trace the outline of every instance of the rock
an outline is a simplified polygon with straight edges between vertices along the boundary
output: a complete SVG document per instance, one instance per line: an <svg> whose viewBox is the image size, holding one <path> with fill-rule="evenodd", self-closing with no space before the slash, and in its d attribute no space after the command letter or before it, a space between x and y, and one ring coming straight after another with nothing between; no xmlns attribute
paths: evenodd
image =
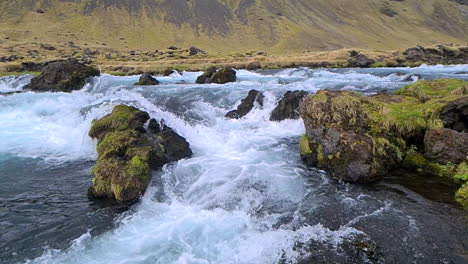
<svg viewBox="0 0 468 264"><path fill-rule="evenodd" d="M186 140L171 129L166 127L162 130L155 128L156 119L151 120L146 131L144 124L150 119L149 114L136 108L124 105L117 105L112 113L94 122L88 135L99 140L97 147L98 159L93 171L93 185L87 193L93 198L110 198L120 202L130 202L139 198L146 190L152 177L152 170L160 168L167 163L191 156L192 152Z"/></svg>
<svg viewBox="0 0 468 264"><path fill-rule="evenodd" d="M140 76L139 81L134 85L142 85L140 86L149 85L158 85L160 84L158 80L153 77L152 76L152 75L148 73L145 73Z"/></svg>
<svg viewBox="0 0 468 264"><path fill-rule="evenodd" d="M375 64L375 60L369 58L365 55L356 51L351 51L350 54L350 56L348 60L348 67L366 68L371 66L374 62Z"/></svg>
<svg viewBox="0 0 468 264"><path fill-rule="evenodd" d="M382 93L371 96L365 96L351 91L320 91L313 95L307 95L301 107L301 115L304 121L306 133L300 140L300 150L302 158L306 164L328 171L333 177L350 182L369 182L382 178L395 168L403 168L416 172L440 176L463 186L457 193L456 198L460 203L468 205L466 198L466 187L468 180L468 134L444 128L442 111L453 113L465 96L465 87L468 82L461 80L440 79L429 81L420 81L402 88L392 95ZM452 121L459 119L450 117Z"/></svg>
<svg viewBox="0 0 468 264"><path fill-rule="evenodd" d="M160 133L162 130L160 124L154 119L150 119L148 126L148 131L154 134Z"/></svg>
<svg viewBox="0 0 468 264"><path fill-rule="evenodd" d="M440 117L444 125L444 127L452 129L459 132L463 132L468 133L468 96L457 99L457 100L450 102L441 110Z"/></svg>
<svg viewBox="0 0 468 264"><path fill-rule="evenodd" d="M213 83L224 84L230 82L235 82L236 80L236 71L230 68L224 68L217 71L215 67L214 66L209 68L202 75L197 78L196 83L200 84L209 83Z"/></svg>
<svg viewBox="0 0 468 264"><path fill-rule="evenodd" d="M44 14L46 12L44 10L40 9L36 9L36 13L40 14Z"/></svg>
<svg viewBox="0 0 468 264"><path fill-rule="evenodd" d="M177 72L173 69L165 69L163 72L163 76L168 77L166 76L170 76L172 73Z"/></svg>
<svg viewBox="0 0 468 264"><path fill-rule="evenodd" d="M450 129L441 128L439 129L433 129L426 132L424 139L425 153L425 157L429 160L442 164L449 164L447 163L459 164L466 160L468 156L468 133L463 133L455 131Z"/></svg>
<svg viewBox="0 0 468 264"><path fill-rule="evenodd" d="M246 115L254 108L256 102L259 106L263 106L264 94L256 90L250 90L246 98L242 99L240 104L237 108L236 110L233 110L227 113L225 117L233 119L237 119L241 118Z"/></svg>
<svg viewBox="0 0 468 264"><path fill-rule="evenodd" d="M179 48L175 46L170 46L166 49L171 50L178 50Z"/></svg>
<svg viewBox="0 0 468 264"><path fill-rule="evenodd" d="M205 51L204 51L193 46L189 48L188 53L189 51L189 56L194 56L200 53L205 54Z"/></svg>
<svg viewBox="0 0 468 264"><path fill-rule="evenodd" d="M261 68L261 64L259 62L255 61L248 63L246 67L247 70L257 70Z"/></svg>
<svg viewBox="0 0 468 264"><path fill-rule="evenodd" d="M403 54L405 56L405 60L409 62L421 64L421 63L436 64L464 64L468 62L468 50L463 47L459 48L442 45L438 45L431 48L425 48L421 46L410 48L404 51Z"/></svg>
<svg viewBox="0 0 468 264"><path fill-rule="evenodd" d="M388 139L386 134L372 130L375 121L371 116L381 116L380 103L369 99L357 93L346 91L320 91L313 95L306 96L301 112L306 129L306 134L301 140L301 157L308 165L329 171L333 177L350 182L369 182L377 180L383 177L389 169L393 168L398 160L398 153L402 152L402 146L394 143Z"/></svg>
<svg viewBox="0 0 468 264"><path fill-rule="evenodd" d="M270 117L270 121L281 121L287 119L298 119L299 115L300 105L304 98L308 93L305 91L288 91L279 102L275 109L273 111Z"/></svg>
<svg viewBox="0 0 468 264"><path fill-rule="evenodd" d="M43 68L42 66L41 74L33 78L30 83L24 88L35 91L72 92L70 91L81 89L89 78L100 75L99 70L89 66L87 66L79 62L75 59L70 59L68 60L56 61L48 63Z"/></svg>
<svg viewBox="0 0 468 264"><path fill-rule="evenodd" d="M215 73L212 76L209 82L212 83L223 84L236 81L236 71L230 68L224 68L220 70L219 70Z"/></svg>
<svg viewBox="0 0 468 264"><path fill-rule="evenodd" d="M48 50L50 51L55 50L57 49L53 46L49 44L40 44L40 47L43 49Z"/></svg>
<svg viewBox="0 0 468 264"><path fill-rule="evenodd" d="M212 76L216 71L217 70L216 67L212 66L211 66L201 75L197 78L196 83L201 84L209 83Z"/></svg>

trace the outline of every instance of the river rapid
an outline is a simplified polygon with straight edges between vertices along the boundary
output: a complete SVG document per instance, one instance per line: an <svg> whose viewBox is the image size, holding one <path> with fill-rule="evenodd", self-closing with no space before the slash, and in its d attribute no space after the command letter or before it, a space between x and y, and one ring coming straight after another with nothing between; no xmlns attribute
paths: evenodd
<svg viewBox="0 0 468 264"><path fill-rule="evenodd" d="M195 81L200 72L175 73L167 77L156 76L162 85L145 87L133 86L139 76L121 77L106 75L96 78L81 90L70 93L38 93L21 90L33 76L0 77L0 263L162 263L198 264L217 263L249 264L278 263L468 263L468 214L452 200L454 187L435 178L395 174L374 185L353 185L335 181L322 171L305 167L300 160L298 146L299 138L305 131L302 120L269 121L269 115L285 91L304 90L313 93L321 89L352 90L368 94L384 91L390 92L419 79L449 78L468 79L468 65L424 66L416 68L346 69L311 69L303 68L252 72L239 69L237 83L197 85ZM158 120L162 119L190 143L194 157L164 166L163 170L155 172L151 186L139 202L131 206L91 202L86 197L87 188L91 185L90 172L96 158L96 142L87 136L92 120L108 114L115 105L124 103L140 108ZM239 121L224 118L226 112L235 108L251 88L265 92L264 107L255 109Z"/></svg>

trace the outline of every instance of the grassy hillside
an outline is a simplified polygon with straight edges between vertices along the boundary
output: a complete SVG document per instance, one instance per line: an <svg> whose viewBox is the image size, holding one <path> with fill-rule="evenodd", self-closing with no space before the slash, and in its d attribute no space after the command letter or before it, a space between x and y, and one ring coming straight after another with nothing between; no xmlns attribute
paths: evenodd
<svg viewBox="0 0 468 264"><path fill-rule="evenodd" d="M429 45L444 43L465 44L468 40L468 7L463 1L439 0L141 0L137 1L123 0L0 0L0 53L11 53L21 44L27 49L27 43L45 43L55 45L63 45L71 41L81 46L90 47L107 47L122 50L152 50L159 49L172 45L186 47L194 45L211 53L222 52L243 52L254 50L275 53L295 53L305 51L331 50L345 48L383 49L387 50L413 46L418 44Z"/></svg>

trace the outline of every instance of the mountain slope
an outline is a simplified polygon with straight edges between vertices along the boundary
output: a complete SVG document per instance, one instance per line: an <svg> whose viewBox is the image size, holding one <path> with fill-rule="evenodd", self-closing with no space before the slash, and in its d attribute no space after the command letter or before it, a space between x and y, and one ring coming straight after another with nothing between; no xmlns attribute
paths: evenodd
<svg viewBox="0 0 468 264"><path fill-rule="evenodd" d="M35 41L54 43L73 41L79 44L87 44L91 46L104 45L119 49L159 49L170 45L185 46L193 45L212 52L260 50L272 52L294 52L308 50L328 50L340 48L368 48L393 49L413 46L417 44L426 45L441 43L467 44L468 36L468 6L461 0L290 0L119 0L20 0L14 1L0 0L0 39L3 43Z"/></svg>

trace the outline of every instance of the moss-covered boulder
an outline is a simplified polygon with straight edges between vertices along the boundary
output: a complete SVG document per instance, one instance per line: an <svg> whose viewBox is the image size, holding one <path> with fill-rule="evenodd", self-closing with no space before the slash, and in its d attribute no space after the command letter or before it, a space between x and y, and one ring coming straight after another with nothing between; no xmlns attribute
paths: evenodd
<svg viewBox="0 0 468 264"><path fill-rule="evenodd" d="M93 184L88 193L92 198L110 198L122 202L132 201L143 195L152 178L152 170L160 168L166 163L192 156L191 148L185 139L166 126L161 127L153 118L146 129L145 124L150 119L149 114L136 108L124 105L117 105L112 113L94 122L88 136L99 140L97 147L98 159L93 171Z"/></svg>
<svg viewBox="0 0 468 264"><path fill-rule="evenodd" d="M461 184L466 182L463 172L467 155L466 138L467 134L443 128L446 123L441 120L441 112L446 106L467 96L466 88L468 81L442 79L430 81L421 81L398 90L394 95L382 94L367 96L348 91L321 91L306 97L301 108L301 114L307 131L300 141L301 155L306 164L327 170L336 178L351 182L367 182L382 178L392 169L402 167L412 170L446 177ZM464 198L463 187L457 195L457 201ZM455 108L460 109L459 105Z"/></svg>

